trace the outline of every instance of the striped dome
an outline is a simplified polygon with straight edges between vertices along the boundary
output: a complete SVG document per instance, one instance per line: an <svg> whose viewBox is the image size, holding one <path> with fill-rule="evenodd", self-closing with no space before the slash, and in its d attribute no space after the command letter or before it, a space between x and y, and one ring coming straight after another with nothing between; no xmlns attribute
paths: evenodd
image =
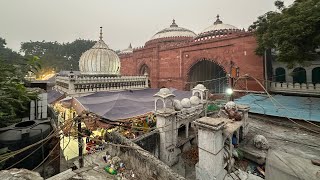
<svg viewBox="0 0 320 180"><path fill-rule="evenodd" d="M150 40L158 39L162 38L173 37L192 37L192 38L196 36L196 34L192 31L185 28L179 27L175 22L175 20L173 20L172 25L171 23L170 27L164 29L155 34Z"/></svg>
<svg viewBox="0 0 320 180"><path fill-rule="evenodd" d="M79 67L81 74L96 75L120 75L120 60L118 56L113 50L109 49L109 48L102 39L102 30L101 28L100 36L100 40L90 49L85 52L81 55L79 63Z"/></svg>

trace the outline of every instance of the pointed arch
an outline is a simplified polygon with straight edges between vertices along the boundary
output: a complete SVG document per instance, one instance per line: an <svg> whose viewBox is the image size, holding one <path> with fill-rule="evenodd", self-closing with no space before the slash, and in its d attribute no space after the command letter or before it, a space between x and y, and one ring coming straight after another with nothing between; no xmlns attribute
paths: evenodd
<svg viewBox="0 0 320 180"><path fill-rule="evenodd" d="M195 85L200 83L205 85L211 92L216 93L224 93L228 83L227 74L223 66L215 61L206 59L202 59L200 60L195 62L189 69L187 74L188 78L187 90L188 89L192 89Z"/></svg>
<svg viewBox="0 0 320 180"><path fill-rule="evenodd" d="M320 67L315 67L317 68L313 68L312 73L312 83L315 84L320 84Z"/></svg>
<svg viewBox="0 0 320 180"><path fill-rule="evenodd" d="M284 68L280 67L278 67L277 69L276 67L275 74L275 78L276 82L286 82L286 70Z"/></svg>
<svg viewBox="0 0 320 180"><path fill-rule="evenodd" d="M306 70L304 68L300 67L296 68L295 68L292 73L293 79L293 83L306 83Z"/></svg>
<svg viewBox="0 0 320 180"><path fill-rule="evenodd" d="M144 64L142 64L139 69L139 75L144 75L146 72L149 76L150 74L150 69L148 65Z"/></svg>

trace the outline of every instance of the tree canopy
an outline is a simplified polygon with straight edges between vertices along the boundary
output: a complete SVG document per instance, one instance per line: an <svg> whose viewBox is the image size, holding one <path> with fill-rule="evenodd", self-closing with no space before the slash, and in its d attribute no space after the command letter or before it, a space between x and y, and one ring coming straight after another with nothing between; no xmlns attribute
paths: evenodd
<svg viewBox="0 0 320 180"><path fill-rule="evenodd" d="M54 70L56 71L65 70L69 70L72 63L74 70L78 70L78 64L81 54L93 46L95 42L90 40L78 39L70 43L48 42L43 41L39 41L33 42L34 41L26 42L21 43L21 51L27 56L38 56L41 60L42 71Z"/></svg>
<svg viewBox="0 0 320 180"><path fill-rule="evenodd" d="M16 52L12 50L11 49L6 47L6 43L5 39L4 39L0 37L0 59L1 59L5 62L3 63L15 64L19 64L23 62L22 56Z"/></svg>
<svg viewBox="0 0 320 180"><path fill-rule="evenodd" d="M4 127L21 120L18 118L28 117L28 114L24 114L28 112L29 103L33 99L34 101L37 97L37 93L29 90L24 86L24 76L27 71L31 71L35 72L39 70L40 66L39 65L39 57L32 57L24 59L25 63L18 65L14 65L6 62L0 59L0 127Z"/></svg>
<svg viewBox="0 0 320 180"><path fill-rule="evenodd" d="M278 10L276 11L271 11L259 17L249 28L254 30L257 38L258 46L255 53L262 56L266 49L276 49L277 53L276 60L287 63L290 68L297 64L303 64L308 61L314 60L319 55L320 41L320 0L295 0L293 4L286 8L281 0L274 3Z"/></svg>

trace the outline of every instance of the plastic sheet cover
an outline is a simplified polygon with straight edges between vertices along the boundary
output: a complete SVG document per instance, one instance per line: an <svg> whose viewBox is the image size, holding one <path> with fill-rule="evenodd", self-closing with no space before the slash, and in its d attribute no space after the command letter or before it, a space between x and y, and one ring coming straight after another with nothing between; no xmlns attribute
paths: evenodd
<svg viewBox="0 0 320 180"><path fill-rule="evenodd" d="M89 111L97 114L107 119L112 120L116 120L125 119L145 114L149 112L154 112L154 99L153 95L157 93L160 89L143 89L145 90L140 90L112 92L98 92L87 96L81 97L76 97L77 101L81 103L84 108ZM191 91L182 91L174 89L169 89L176 97L174 98L180 100L184 98L191 98Z"/></svg>

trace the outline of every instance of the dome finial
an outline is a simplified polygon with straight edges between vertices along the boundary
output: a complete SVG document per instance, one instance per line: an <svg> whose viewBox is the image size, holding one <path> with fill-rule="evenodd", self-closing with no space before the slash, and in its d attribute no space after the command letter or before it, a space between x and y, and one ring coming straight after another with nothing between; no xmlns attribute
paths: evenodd
<svg viewBox="0 0 320 180"><path fill-rule="evenodd" d="M214 25L218 24L222 24L222 21L220 19L219 13L216 17L217 18L215 22L214 21Z"/></svg>
<svg viewBox="0 0 320 180"><path fill-rule="evenodd" d="M101 41L103 37L102 34L102 27L100 27L100 34L99 38Z"/></svg>
<svg viewBox="0 0 320 180"><path fill-rule="evenodd" d="M175 23L175 19L173 19L172 24L171 23L170 27L177 27L179 26Z"/></svg>
<svg viewBox="0 0 320 180"><path fill-rule="evenodd" d="M73 66L71 62L70 73L73 73Z"/></svg>

